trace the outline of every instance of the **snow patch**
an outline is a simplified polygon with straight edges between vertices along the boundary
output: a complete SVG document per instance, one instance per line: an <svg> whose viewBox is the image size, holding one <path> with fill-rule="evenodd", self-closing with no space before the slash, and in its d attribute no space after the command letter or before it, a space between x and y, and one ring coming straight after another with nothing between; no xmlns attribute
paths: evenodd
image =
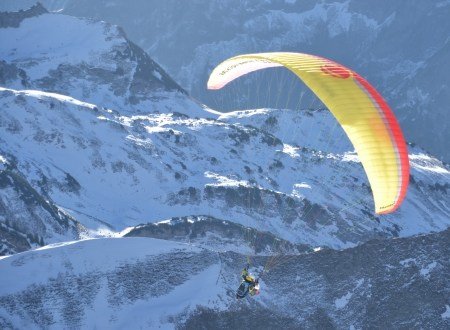
<svg viewBox="0 0 450 330"><path fill-rule="evenodd" d="M7 164L8 163L6 159L7 158L4 158L1 154L0 156L0 163Z"/></svg>
<svg viewBox="0 0 450 330"><path fill-rule="evenodd" d="M217 173L215 173L207 171L207 172L203 173L206 178L215 179L216 181L217 182L210 184L212 183L207 184L210 186L221 186L236 187L240 186L249 187L250 185L248 181L243 180L235 179L231 177L224 176Z"/></svg>
<svg viewBox="0 0 450 330"><path fill-rule="evenodd" d="M356 152L347 152L343 154L342 161L347 162L355 162L359 163L360 161L358 156Z"/></svg>
<svg viewBox="0 0 450 330"><path fill-rule="evenodd" d="M283 144L283 152L294 158L299 156L301 155L296 151L300 149L293 146L287 144Z"/></svg>
<svg viewBox="0 0 450 330"><path fill-rule="evenodd" d="M233 111L226 113L221 114L218 119L221 120L228 120L234 118L242 119L243 118L250 118L256 115L265 115L271 111L271 109L263 108L259 108L261 109L241 110L237 111Z"/></svg>
<svg viewBox="0 0 450 330"><path fill-rule="evenodd" d="M153 70L153 74L158 80L162 80L162 76L159 72L155 70L154 72Z"/></svg>
<svg viewBox="0 0 450 330"><path fill-rule="evenodd" d="M422 153L414 154L409 155L410 163L412 168L422 172L430 172L445 175L445 176L450 175L450 171L445 168L441 162L427 155Z"/></svg>
<svg viewBox="0 0 450 330"><path fill-rule="evenodd" d="M50 244L44 246L36 249L36 251L38 251L52 249L70 245L79 243L81 241L69 241L67 242L62 242Z"/></svg>
<svg viewBox="0 0 450 330"><path fill-rule="evenodd" d="M446 311L445 312L441 314L442 319L449 319L450 317L450 307L449 305L445 305L446 309Z"/></svg>
<svg viewBox="0 0 450 330"><path fill-rule="evenodd" d="M336 299L335 302L335 306L337 309L341 309L345 307L348 303L353 294L354 293L349 292L348 293L340 298Z"/></svg>
<svg viewBox="0 0 450 330"><path fill-rule="evenodd" d="M300 199L306 198L304 197L306 196L301 193L304 192L305 189L311 190L312 188L310 185L304 182L300 183L298 183L294 184L293 189L291 195Z"/></svg>
<svg viewBox="0 0 450 330"><path fill-rule="evenodd" d="M408 259L401 260L399 263L403 266L410 266L410 264L416 264L416 259L414 258L406 258Z"/></svg>
<svg viewBox="0 0 450 330"><path fill-rule="evenodd" d="M311 189L311 186L308 184L303 182L299 184L295 184L294 187L297 188L302 188Z"/></svg>
<svg viewBox="0 0 450 330"><path fill-rule="evenodd" d="M420 270L420 274L424 277L428 279L429 277L430 272L437 266L437 262L435 261L429 264L425 267Z"/></svg>
<svg viewBox="0 0 450 330"><path fill-rule="evenodd" d="M345 307L347 307L346 306L357 289L364 283L364 279L359 279L356 283L356 287L351 291L348 292L343 296L342 297L335 300L335 306L337 309L341 309Z"/></svg>
<svg viewBox="0 0 450 330"><path fill-rule="evenodd" d="M0 92L8 91L14 93L16 96L21 95L33 97L42 100L47 99L51 99L77 106L93 109L97 107L93 104L77 100L72 97L64 95L36 90L19 90L21 91L0 87Z"/></svg>

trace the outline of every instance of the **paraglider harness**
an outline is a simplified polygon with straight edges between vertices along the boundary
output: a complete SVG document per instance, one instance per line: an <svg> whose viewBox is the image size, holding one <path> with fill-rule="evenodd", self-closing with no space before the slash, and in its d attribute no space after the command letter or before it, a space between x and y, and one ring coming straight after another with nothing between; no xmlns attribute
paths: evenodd
<svg viewBox="0 0 450 330"><path fill-rule="evenodd" d="M241 275L242 277L242 281L236 293L236 297L237 299L241 299L247 296L247 294L250 294L250 296L254 296L259 294L259 280L258 278L254 278L249 274L248 269L249 265L247 264L242 271Z"/></svg>

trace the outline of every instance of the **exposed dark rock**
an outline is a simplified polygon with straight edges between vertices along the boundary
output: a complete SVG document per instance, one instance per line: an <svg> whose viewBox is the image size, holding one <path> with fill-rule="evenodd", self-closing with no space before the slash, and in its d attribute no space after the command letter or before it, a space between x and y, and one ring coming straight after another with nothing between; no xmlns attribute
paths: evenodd
<svg viewBox="0 0 450 330"><path fill-rule="evenodd" d="M74 239L78 238L81 232L85 230L84 227L69 216L61 212L53 202L35 190L25 178L16 170L12 164L0 171L0 255L11 254L24 251L34 247L43 245L55 235L65 236ZM67 173L67 187L77 192L77 181Z"/></svg>
<svg viewBox="0 0 450 330"><path fill-rule="evenodd" d="M5 86L14 81L20 81L21 85L25 88L29 87L30 83L29 82L29 78L24 70L19 68L14 64L10 64L3 60L0 60L0 85ZM0 12L0 17L2 14Z"/></svg>

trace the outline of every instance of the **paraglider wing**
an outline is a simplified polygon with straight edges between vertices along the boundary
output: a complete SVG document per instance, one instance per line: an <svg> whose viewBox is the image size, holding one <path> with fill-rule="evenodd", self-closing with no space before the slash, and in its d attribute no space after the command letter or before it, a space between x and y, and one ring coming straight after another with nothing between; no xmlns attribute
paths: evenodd
<svg viewBox="0 0 450 330"><path fill-rule="evenodd" d="M381 214L391 213L399 207L405 197L409 181L409 163L407 149L401 129L392 111L379 93L363 78L355 72L333 61L317 56L299 53L260 53L236 56L221 63L212 72L208 82L208 89L219 89L235 79L250 72L271 67L284 67L292 71L312 90L334 115L346 133L353 145L364 168L372 189L376 213Z"/></svg>

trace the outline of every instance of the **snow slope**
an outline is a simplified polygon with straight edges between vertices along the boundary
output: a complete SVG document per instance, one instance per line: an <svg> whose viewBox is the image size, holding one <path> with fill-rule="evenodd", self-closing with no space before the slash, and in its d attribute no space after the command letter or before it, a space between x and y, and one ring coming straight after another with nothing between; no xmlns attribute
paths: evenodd
<svg viewBox="0 0 450 330"><path fill-rule="evenodd" d="M229 252L221 253L185 244L146 238L120 238L98 239L64 243L0 259L0 328L107 328L111 329L132 328L196 329L201 328L272 328L282 326L288 328L378 328L401 327L414 328L418 326L444 330L449 324L447 319L449 282L445 280L450 268L448 257L449 230L440 233L402 239L373 241L345 251L322 251L276 260L261 257L253 258L251 272L257 274L270 261L272 266L269 272L262 275L260 296L237 301L234 295L239 282L239 271L245 261L245 256Z"/></svg>
<svg viewBox="0 0 450 330"><path fill-rule="evenodd" d="M8 320L16 327L27 328L31 325L48 328L71 327L110 327L119 328L130 326L134 328L155 326L171 323L171 316L186 312L200 304L222 309L226 306L219 297L225 293L222 287L214 285L220 274L219 258L217 254L190 246L161 240L137 238L123 238L121 239L98 239L50 245L27 254L19 254L13 259L8 258L1 260L2 280L0 287L2 305L1 320ZM29 313L25 307L25 315L16 314L20 307L8 304L13 301L3 298L22 292L33 292L35 287L46 291L36 295L37 311ZM38 300L45 304L39 306Z"/></svg>

